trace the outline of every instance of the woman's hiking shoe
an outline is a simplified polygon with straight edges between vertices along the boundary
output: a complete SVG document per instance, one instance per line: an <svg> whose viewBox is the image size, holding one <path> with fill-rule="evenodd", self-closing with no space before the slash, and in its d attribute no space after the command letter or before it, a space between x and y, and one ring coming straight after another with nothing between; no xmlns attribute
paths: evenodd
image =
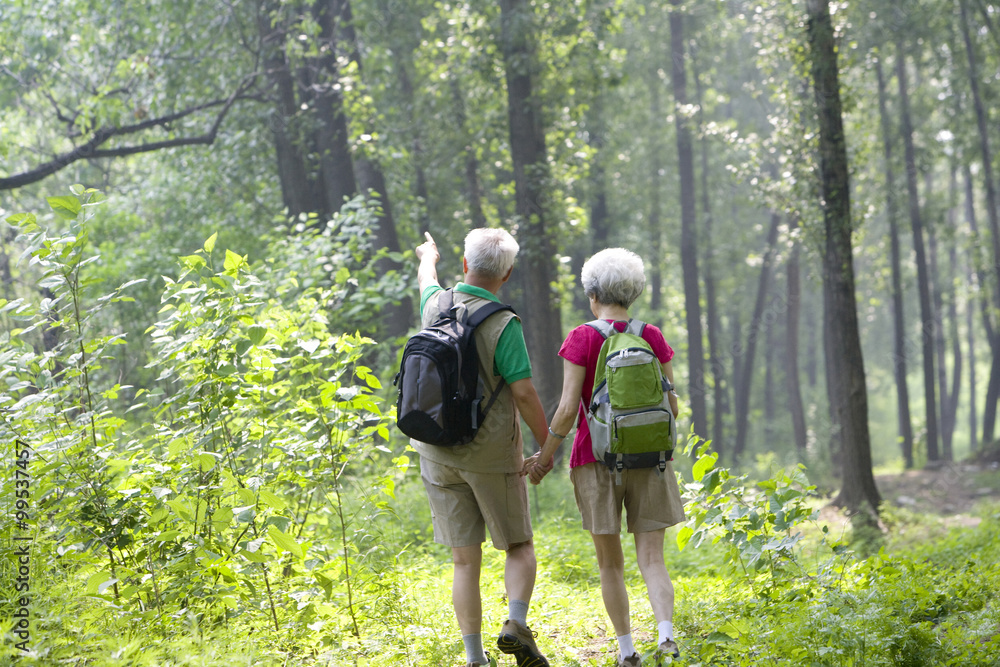
<svg viewBox="0 0 1000 667"><path fill-rule="evenodd" d="M675 641L668 639L658 645L657 652L657 656L664 656L668 655L675 659L680 657L679 649Z"/></svg>
<svg viewBox="0 0 1000 667"><path fill-rule="evenodd" d="M630 656L625 658L619 657L618 663L618 667L641 667L642 663L641 658L637 653L634 653Z"/></svg>
<svg viewBox="0 0 1000 667"><path fill-rule="evenodd" d="M497 640L497 646L504 654L513 654L516 659L517 667L549 667L549 663L541 654L534 640L535 633L528 628L515 621L507 619L502 627L501 632Z"/></svg>
<svg viewBox="0 0 1000 667"><path fill-rule="evenodd" d="M486 663L472 662L467 663L465 667L497 667L497 661L486 651L485 654L487 661Z"/></svg>

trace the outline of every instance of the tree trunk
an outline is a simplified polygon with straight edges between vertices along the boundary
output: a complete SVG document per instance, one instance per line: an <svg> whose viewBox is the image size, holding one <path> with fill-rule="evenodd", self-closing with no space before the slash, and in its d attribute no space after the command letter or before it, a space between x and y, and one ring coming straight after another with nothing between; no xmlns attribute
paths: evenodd
<svg viewBox="0 0 1000 667"><path fill-rule="evenodd" d="M553 411L561 391L562 371L557 352L561 342L560 312L553 299L552 285L556 275L554 243L546 226L547 214L544 204L547 183L546 148L537 97L532 92L532 75L536 61L532 40L533 33L531 7L527 0L501 0L501 37L507 87L510 142L515 184L515 210L522 229L518 235L522 250L520 274L525 296L523 319L526 342L535 370L536 387L549 415Z"/></svg>
<svg viewBox="0 0 1000 667"><path fill-rule="evenodd" d="M455 121L464 141L465 165L465 193L468 201L470 218L473 228L486 227L486 220L482 206L481 186L478 174L479 168L476 150L468 130L464 98L457 76L453 69L449 82L455 107Z"/></svg>
<svg viewBox="0 0 1000 667"><path fill-rule="evenodd" d="M378 196L381 209L375 234L375 247L397 253L401 250L383 171L374 156L358 150L353 161L358 187L363 194L374 193ZM355 63L357 74L360 80L363 69L349 0L324 0L330 3L336 23L336 36L348 58ZM410 298L406 295L398 304L390 305L381 311L382 324L380 335L387 338L395 338L406 334L411 324L413 308ZM398 261L384 256L375 267L380 275L401 270L402 266Z"/></svg>
<svg viewBox="0 0 1000 667"><path fill-rule="evenodd" d="M283 204L291 217L310 211L307 171L300 140L296 135L295 121L299 111L294 79L291 73L284 48L285 30L278 14L278 3L268 2L259 14L258 27L261 43L263 64L269 79L275 90L275 109L270 119L270 125L274 139L279 180L281 187Z"/></svg>
<svg viewBox="0 0 1000 667"><path fill-rule="evenodd" d="M764 434L766 446L770 447L774 432L774 424L776 412L775 407L774 378L774 325L770 322L764 322L764 357L765 367L764 398Z"/></svg>
<svg viewBox="0 0 1000 667"><path fill-rule="evenodd" d="M914 244L921 320L921 345L922 349L926 422L927 456L928 463L939 461L937 403L935 386L934 355L934 318L930 290L930 281L925 249L917 183L917 170L912 125L910 114L905 51L902 36L897 36L896 70L900 100L901 131L904 144L905 166L910 217Z"/></svg>
<svg viewBox="0 0 1000 667"><path fill-rule="evenodd" d="M709 365L711 370L713 391L713 426L711 432L714 448L721 458L724 446L724 423L723 416L729 411L721 342L722 328L716 296L716 284L714 276L714 248L712 234L712 213L708 185L709 178L708 141L703 134L700 142L701 156L701 194L704 236L704 280L706 296L706 303L708 350ZM697 102L704 123L704 108L702 104L702 86L697 67L693 71ZM693 65L698 61L692 57Z"/></svg>
<svg viewBox="0 0 1000 667"><path fill-rule="evenodd" d="M413 51L407 51L407 57L405 62L401 61L396 63L397 76L408 110L408 123L411 133L411 150L414 173L413 193L419 203L419 222L421 229L428 230L430 222L428 211L430 198L424 166L425 159L421 137L421 124L413 111L416 107L417 102L408 70L408 64L413 64Z"/></svg>
<svg viewBox="0 0 1000 667"><path fill-rule="evenodd" d="M705 393L704 363L697 255L695 195L691 134L684 110L687 103L683 17L681 10L682 0L671 0L673 7L670 12L671 52L672 56L672 79L675 101L675 121L677 142L681 208L681 260L684 286L686 323L688 334L689 386L687 390L690 400L694 432L703 437L708 435Z"/></svg>
<svg viewBox="0 0 1000 667"><path fill-rule="evenodd" d="M959 317L957 306L957 290L951 288L949 307L949 334L951 341L953 363L951 385L947 406L947 420L945 428L946 442L945 456L947 460L953 460L953 436L956 425L960 391L963 362L958 323ZM949 249L949 267L948 284L954 286L956 278L957 266L957 248L953 241Z"/></svg>
<svg viewBox="0 0 1000 667"><path fill-rule="evenodd" d="M810 298L806 300L806 346L805 371L808 385L810 389L815 389L818 379L817 329L815 299Z"/></svg>
<svg viewBox="0 0 1000 667"><path fill-rule="evenodd" d="M647 228L651 255L648 259L651 267L649 288L650 296L650 308L659 318L662 306L661 255L662 241L661 201L660 196L662 185L662 177L663 169L658 138L661 131L658 120L663 117L660 98L661 81L654 67L651 77L650 90L652 129L648 143L650 155L650 208Z"/></svg>
<svg viewBox="0 0 1000 667"><path fill-rule="evenodd" d="M811 50L811 67L819 120L820 174L825 234L824 281L828 295L829 315L825 336L833 363L828 366L827 373L833 376L831 402L835 406L842 433L842 488L836 500L839 505L860 511L866 504L877 513L881 500L873 478L868 421L868 410L863 359L858 327L852 254L849 176L846 143L843 127L836 48L828 0L807 0L809 42Z"/></svg>
<svg viewBox="0 0 1000 667"><path fill-rule="evenodd" d="M978 451L978 436L976 370L976 362L974 320L974 298L975 288L980 284L977 278L976 263L971 247L967 254L970 292L966 302L966 320L968 344L969 370L969 385L970 453ZM965 213L966 221L971 230L976 230L973 183L970 169L967 163L963 170L963 176L965 195Z"/></svg>
<svg viewBox="0 0 1000 667"><path fill-rule="evenodd" d="M898 225L898 210L892 151L893 135L886 102L886 91L881 58L876 61L876 67L885 164L887 216L890 230L891 262L891 282L893 313L893 370L896 388L898 425L902 453L906 469L913 469L913 437L907 381L904 304L901 271L901 258Z"/></svg>
<svg viewBox="0 0 1000 667"><path fill-rule="evenodd" d="M334 8L330 2L319 1L314 4L314 11L320 30L320 56L317 61L319 77L317 83L319 90L316 102L319 120L317 132L322 178L331 212L339 211L345 200L354 196L358 189L349 147L349 134L346 115L344 111L337 62L337 40L336 29L337 17L333 14Z"/></svg>
<svg viewBox="0 0 1000 667"><path fill-rule="evenodd" d="M977 122L982 158L983 176L986 198L986 206L992 244L994 269L997 275L997 286L993 289L994 307L1000 310L1000 220L998 220L997 201L992 166L992 155L990 146L986 112L980 92L978 66L970 34L965 0L960 0L960 7L962 32L969 66L969 80ZM1000 378L996 378L1000 370L1000 342L994 336L990 336L990 346L994 357L986 399L983 427L984 432L983 441L985 445L992 444L995 424L997 401L1000 396ZM986 286L986 281L979 281L982 287Z"/></svg>
<svg viewBox="0 0 1000 667"><path fill-rule="evenodd" d="M753 374L753 365L757 340L763 328L771 325L764 322L764 311L770 283L773 259L776 249L778 230L781 218L773 212L767 237L766 248L762 264L754 310L745 344L736 359L743 360L735 393L735 423L736 434L733 452L733 465L737 464L745 449L748 433L749 402L751 394Z"/></svg>
<svg viewBox="0 0 1000 667"><path fill-rule="evenodd" d="M798 360L799 354L799 328L801 293L800 282L800 245L793 237L792 246L786 268L787 290L785 370L785 383L788 396L788 406L792 421L794 439L800 462L804 462L808 437L800 385L800 377ZM790 226L792 232L798 227L798 219L793 217Z"/></svg>

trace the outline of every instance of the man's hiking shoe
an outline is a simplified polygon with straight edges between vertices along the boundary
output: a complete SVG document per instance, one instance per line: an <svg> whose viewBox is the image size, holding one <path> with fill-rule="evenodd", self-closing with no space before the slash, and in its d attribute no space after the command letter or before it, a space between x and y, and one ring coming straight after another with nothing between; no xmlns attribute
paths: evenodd
<svg viewBox="0 0 1000 667"><path fill-rule="evenodd" d="M486 651L485 654L487 661L486 663L472 662L467 663L465 667L497 667L497 661Z"/></svg>
<svg viewBox="0 0 1000 667"><path fill-rule="evenodd" d="M680 657L679 649L675 641L668 639L661 643L660 643L656 651L658 658L662 656L669 656L676 659Z"/></svg>
<svg viewBox="0 0 1000 667"><path fill-rule="evenodd" d="M513 654L516 659L517 667L549 667L548 661L542 656L534 640L535 633L528 628L513 620L506 620L497 641L497 646L504 654Z"/></svg>
<svg viewBox="0 0 1000 667"><path fill-rule="evenodd" d="M634 653L630 656L625 658L619 657L618 663L618 667L641 667L642 663L641 658L637 653Z"/></svg>

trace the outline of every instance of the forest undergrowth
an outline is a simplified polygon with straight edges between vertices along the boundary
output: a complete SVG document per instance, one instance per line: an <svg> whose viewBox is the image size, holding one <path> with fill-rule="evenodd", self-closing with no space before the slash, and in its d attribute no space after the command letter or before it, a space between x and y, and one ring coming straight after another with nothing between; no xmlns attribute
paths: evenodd
<svg viewBox="0 0 1000 667"><path fill-rule="evenodd" d="M364 244L372 211L358 202L328 224L276 229L265 262L215 248L214 235L180 261L176 275L164 277L160 310L145 332L116 331L111 312L129 302L134 279L111 285L94 275L97 257L87 239L101 193L76 187L72 195L48 200L69 229L57 233L28 213L11 218L49 296L1 301L0 410L5 441L0 530L5 556L0 564L1 662L28 665L415 665L462 665L462 644L450 604L450 554L432 542L429 513L411 450L392 429L392 359L364 335L363 321L406 281L373 269L380 256ZM1000 651L1000 506L984 497L965 523L946 525L938 517L898 503L883 507L881 529L852 530L848 521L834 521L803 467L760 466L752 476L721 467L709 444L691 437L677 459L689 520L670 531L666 551L677 595L675 627L684 665L995 665ZM614 665L614 635L603 609L591 540L580 528L568 477L562 469L531 491L539 571L529 619L552 665ZM484 634L489 637L505 619L502 554L487 548L483 569ZM148 387L120 386L115 380L116 350L138 336L150 346ZM626 539L634 631L640 650L652 650L654 622ZM995 469L970 484L995 490Z"/></svg>

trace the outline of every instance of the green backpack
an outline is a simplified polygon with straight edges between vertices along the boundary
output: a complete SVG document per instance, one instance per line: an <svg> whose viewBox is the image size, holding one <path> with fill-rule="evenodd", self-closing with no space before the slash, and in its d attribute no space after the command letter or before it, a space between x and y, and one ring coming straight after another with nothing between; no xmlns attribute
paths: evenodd
<svg viewBox="0 0 1000 667"><path fill-rule="evenodd" d="M646 323L631 319L624 332L618 332L608 321L596 320L587 324L605 337L598 359L591 402L586 414L595 458L616 472L616 483L620 483L622 469L657 467L663 472L676 444L676 426L667 395L674 388L663 374L661 364L642 335Z"/></svg>

